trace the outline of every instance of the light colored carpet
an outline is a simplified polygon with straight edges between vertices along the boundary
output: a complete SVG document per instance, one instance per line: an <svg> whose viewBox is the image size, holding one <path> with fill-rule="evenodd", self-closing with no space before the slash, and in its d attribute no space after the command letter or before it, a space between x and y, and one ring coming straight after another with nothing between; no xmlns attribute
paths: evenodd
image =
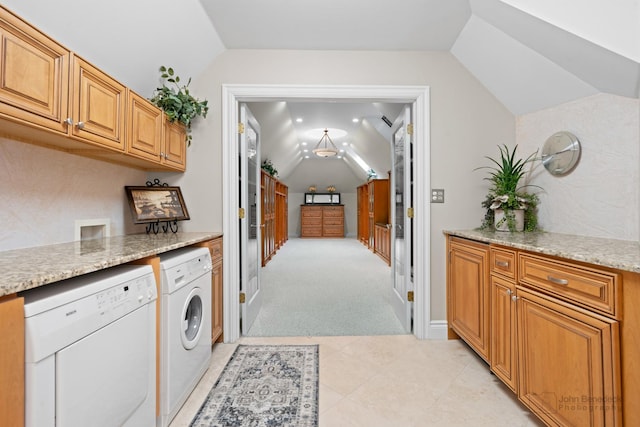
<svg viewBox="0 0 640 427"><path fill-rule="evenodd" d="M388 302L391 291L391 271L389 266L380 258L355 239L305 239L293 238L288 241L261 271L261 281L263 296L263 305L247 336L357 336L406 334Z"/></svg>

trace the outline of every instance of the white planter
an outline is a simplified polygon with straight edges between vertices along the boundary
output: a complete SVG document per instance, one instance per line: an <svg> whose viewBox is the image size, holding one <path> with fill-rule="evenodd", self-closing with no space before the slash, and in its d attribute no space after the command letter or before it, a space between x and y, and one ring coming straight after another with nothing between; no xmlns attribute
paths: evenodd
<svg viewBox="0 0 640 427"><path fill-rule="evenodd" d="M494 212L494 223L496 231L511 231L509 228L507 219L505 216L505 211L501 209L496 209ZM524 209L518 209L509 211L509 215L513 215L515 220L515 231L524 231Z"/></svg>

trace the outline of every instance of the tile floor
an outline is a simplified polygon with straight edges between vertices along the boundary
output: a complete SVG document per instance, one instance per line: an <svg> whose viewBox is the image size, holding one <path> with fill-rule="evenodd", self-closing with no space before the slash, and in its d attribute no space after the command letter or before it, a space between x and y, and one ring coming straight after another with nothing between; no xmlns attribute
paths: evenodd
<svg viewBox="0 0 640 427"><path fill-rule="evenodd" d="M364 427L463 426L519 427L544 425L535 416L531 415L510 390L489 372L488 366L461 341L416 340L412 335L393 335L395 336L254 338L245 336L238 342L244 344L320 344L319 427L360 426ZM187 427L235 349L236 344L215 344L210 368L169 427Z"/></svg>

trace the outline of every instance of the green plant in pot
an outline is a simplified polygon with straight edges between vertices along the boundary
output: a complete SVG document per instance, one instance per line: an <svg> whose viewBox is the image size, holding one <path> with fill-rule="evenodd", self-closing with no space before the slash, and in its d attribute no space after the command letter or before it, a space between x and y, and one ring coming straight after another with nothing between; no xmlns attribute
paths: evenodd
<svg viewBox="0 0 640 427"><path fill-rule="evenodd" d="M277 169L276 169L271 160L267 159L266 159L261 163L261 168L267 172L270 176L277 177L278 173Z"/></svg>
<svg viewBox="0 0 640 427"><path fill-rule="evenodd" d="M500 231L534 231L538 229L537 214L537 207L539 200L536 194L525 192L526 188L540 187L528 184L520 185L527 172L526 166L536 160L537 151L524 158L516 158L517 144L511 152L506 145L498 146L501 155L499 160L486 156L493 164L489 166L480 167L475 169L489 169L489 176L485 178L492 184L482 206L487 209L482 224L482 229L494 229Z"/></svg>
<svg viewBox="0 0 640 427"><path fill-rule="evenodd" d="M193 119L199 116L206 118L208 110L208 100L200 100L192 96L188 88L191 82L191 78L187 81L186 85L180 85L180 78L171 67L161 66L159 70L163 81L162 86L157 88L153 96L150 101L163 110L171 122L179 121L185 125L187 133L186 139L189 145L192 139L191 130L191 124Z"/></svg>

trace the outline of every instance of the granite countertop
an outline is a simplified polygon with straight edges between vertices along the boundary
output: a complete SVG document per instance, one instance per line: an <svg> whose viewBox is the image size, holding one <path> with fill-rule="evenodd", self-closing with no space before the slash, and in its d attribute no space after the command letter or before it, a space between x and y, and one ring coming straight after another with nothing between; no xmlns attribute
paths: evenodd
<svg viewBox="0 0 640 427"><path fill-rule="evenodd" d="M617 269L625 271L640 272L640 243L635 241L629 241L545 232L523 232L513 233L474 229L472 230L444 230L443 234L462 237L483 242L497 244L505 246L564 258Z"/></svg>
<svg viewBox="0 0 640 427"><path fill-rule="evenodd" d="M139 234L111 237L103 239L96 239L5 251L0 252L0 296L30 289L50 283L111 267L198 243L220 237L223 233L192 232L190 233L160 234L155 235Z"/></svg>

